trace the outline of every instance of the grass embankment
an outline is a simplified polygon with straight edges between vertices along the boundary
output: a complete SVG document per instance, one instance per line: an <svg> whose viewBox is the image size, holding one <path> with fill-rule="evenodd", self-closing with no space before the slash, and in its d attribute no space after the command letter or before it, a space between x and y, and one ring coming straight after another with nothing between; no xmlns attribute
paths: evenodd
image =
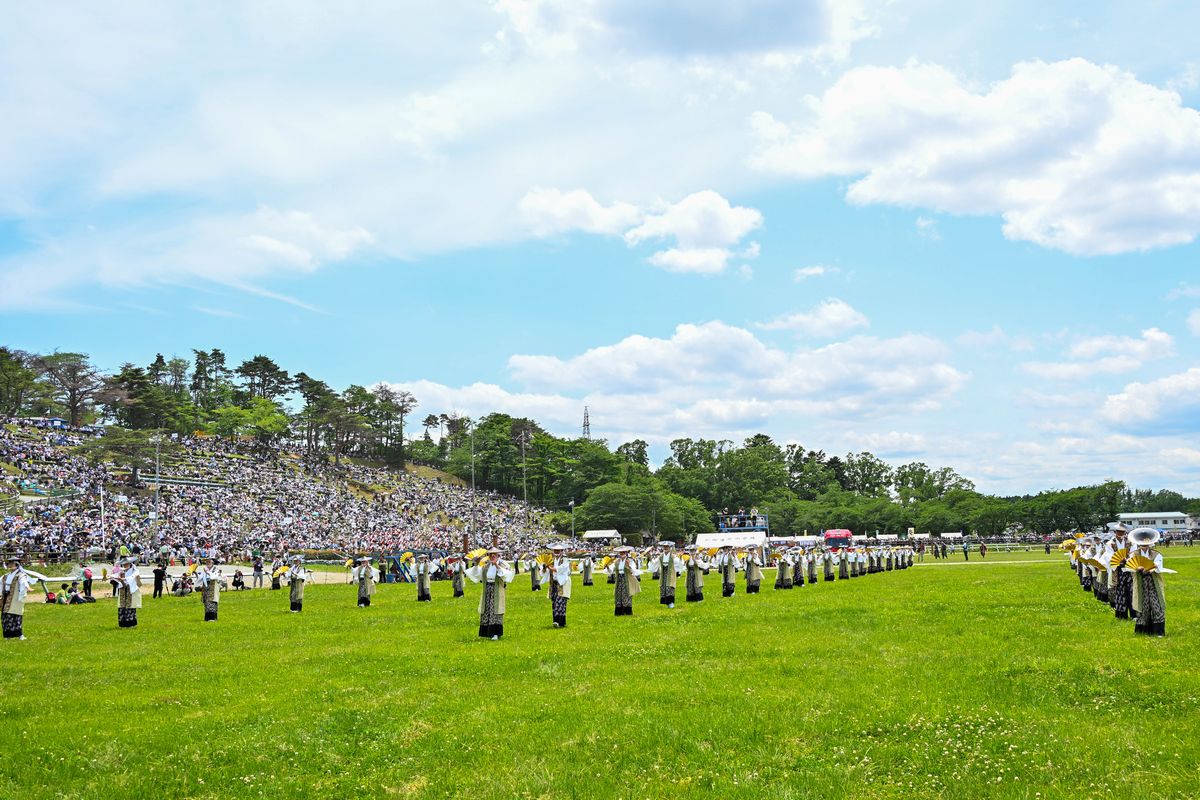
<svg viewBox="0 0 1200 800"><path fill-rule="evenodd" d="M314 586L301 616L287 613L287 592L226 594L218 624L204 624L198 597L146 600L139 629L117 630L112 600L81 607L31 606L25 620L29 642L4 642L0 664L0 796L79 797L98 787L118 796L288 797L870 797L1191 797L1200 783L1200 681L1193 667L1200 652L1200 558L1171 559L1167 639L1141 639L1081 590L1064 563L980 564L917 569L782 592L723 599L712 575L705 603L668 610L657 604L657 583L646 580L632 618L613 618L610 586L576 587L567 630L552 630L546 593L533 594L523 574L510 591L505 640L493 643L475 637L477 585L456 602L447 583L435 583L433 604L417 604L413 585L383 585L371 609L357 610L353 586Z"/></svg>

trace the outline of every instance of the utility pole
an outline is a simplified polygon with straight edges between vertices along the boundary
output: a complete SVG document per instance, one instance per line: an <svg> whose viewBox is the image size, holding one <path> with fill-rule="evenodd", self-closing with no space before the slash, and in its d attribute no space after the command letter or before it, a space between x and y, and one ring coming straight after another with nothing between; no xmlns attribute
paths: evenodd
<svg viewBox="0 0 1200 800"><path fill-rule="evenodd" d="M474 535L476 531L476 492L475 469L475 426L473 420L471 423L471 477L472 499L471 522L471 534Z"/></svg>
<svg viewBox="0 0 1200 800"><path fill-rule="evenodd" d="M570 499L569 504L571 515L571 536L573 540L575 537L575 499Z"/></svg>
<svg viewBox="0 0 1200 800"><path fill-rule="evenodd" d="M519 440L521 445L522 463L523 500L525 505L525 510L526 534L529 530L530 520L530 512L528 503L527 486L527 471L526 448L529 437L529 431L526 427L520 435Z"/></svg>
<svg viewBox="0 0 1200 800"><path fill-rule="evenodd" d="M154 532L156 540L159 530L160 502L160 493L161 489L160 474L161 437L162 433L160 428L156 435L155 474L155 493L154 506L155 510L154 517Z"/></svg>

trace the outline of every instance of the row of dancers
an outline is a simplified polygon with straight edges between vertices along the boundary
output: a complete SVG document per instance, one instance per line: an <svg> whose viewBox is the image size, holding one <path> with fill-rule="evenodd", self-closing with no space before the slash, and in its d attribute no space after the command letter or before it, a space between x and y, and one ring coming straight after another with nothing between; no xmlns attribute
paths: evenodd
<svg viewBox="0 0 1200 800"><path fill-rule="evenodd" d="M1161 539L1161 533L1156 529L1145 527L1130 530L1122 523L1110 524L1107 532L1078 536L1064 541L1060 547L1069 553L1070 565L1083 589L1092 593L1098 601L1111 609L1117 619L1133 619L1135 634L1165 636L1165 593L1162 575L1175 572L1164 567L1162 553L1153 546Z"/></svg>
<svg viewBox="0 0 1200 800"><path fill-rule="evenodd" d="M648 574L659 583L659 604L674 610L678 580L683 577L686 603L703 602L705 576L716 570L721 582L722 598L735 596L738 573L744 575L744 592L756 595L761 589L764 568L775 568L774 589L783 590L912 567L914 550L910 547L789 548L770 555L764 547L754 547L738 552L732 545L705 550L692 544L680 550L667 540L641 551L623 545L601 559L588 552L572 559L567 544L553 544L545 554L524 553L510 560L496 547L436 560L419 553L411 568L418 602L432 602L431 583L440 573L451 582L454 598L464 597L467 579L483 586L479 602L479 636L492 639L503 637L507 589L524 567L533 592L548 586L552 627L565 628L574 575L581 576L583 586L592 586L600 573L613 588L615 616L632 616L634 599L641 591L640 577ZM18 555L8 559L9 572L1 579L4 637L24 639L23 616L27 591L43 577L24 568ZM120 628L136 628L142 601L142 578L133 557L119 560L110 578L117 586L117 621ZM192 578L201 597L205 623L218 621L221 592L226 588L226 578L212 557L193 567ZM312 574L297 554L273 572L273 586L288 585L290 613L303 612L305 588ZM350 578L357 586L357 607L369 608L381 575L366 555L355 560Z"/></svg>

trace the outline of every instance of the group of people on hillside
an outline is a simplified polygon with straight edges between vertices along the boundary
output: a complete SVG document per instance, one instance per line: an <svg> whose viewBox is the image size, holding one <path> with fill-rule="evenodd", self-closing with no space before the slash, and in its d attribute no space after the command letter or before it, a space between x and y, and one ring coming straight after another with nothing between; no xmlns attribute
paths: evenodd
<svg viewBox="0 0 1200 800"><path fill-rule="evenodd" d="M1163 575L1174 571L1163 567L1163 554L1154 546L1161 540L1161 532L1151 528L1137 528L1131 531L1124 523L1109 524L1107 531L1073 537L1063 542L1062 547L1069 553L1070 565L1082 588L1111 610L1116 619L1133 620L1135 635L1165 636L1165 596Z"/></svg>
<svg viewBox="0 0 1200 800"><path fill-rule="evenodd" d="M71 502L51 498L19 506L0 518L0 552L22 551L52 554L52 560L132 556L144 566L165 558L178 561L211 556L224 561L243 560L256 552L309 550L398 552L419 549L456 550L465 531L475 547L498 540L508 546L532 546L550 534L542 520L545 512L508 497L401 472L346 463L337 466L318 459L299 459L282 451L264 451L214 437L173 437L178 451L163 467L162 474L191 484L164 484L156 496L145 485L154 476L143 473L137 487L118 484L105 466L93 466L69 448L101 434L86 430L57 431L19 420L0 426L0 460L14 465L21 475L0 475L0 482L28 481L46 489L67 489L78 496Z"/></svg>

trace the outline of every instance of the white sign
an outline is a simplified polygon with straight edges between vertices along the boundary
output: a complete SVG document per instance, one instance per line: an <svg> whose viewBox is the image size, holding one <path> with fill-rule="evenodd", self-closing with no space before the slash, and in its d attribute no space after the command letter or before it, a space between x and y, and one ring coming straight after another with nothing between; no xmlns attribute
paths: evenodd
<svg viewBox="0 0 1200 800"><path fill-rule="evenodd" d="M701 548L707 548L728 546L741 547L757 547L766 544L767 538L765 531L743 531L741 532L723 532L698 534L696 538L696 545Z"/></svg>

